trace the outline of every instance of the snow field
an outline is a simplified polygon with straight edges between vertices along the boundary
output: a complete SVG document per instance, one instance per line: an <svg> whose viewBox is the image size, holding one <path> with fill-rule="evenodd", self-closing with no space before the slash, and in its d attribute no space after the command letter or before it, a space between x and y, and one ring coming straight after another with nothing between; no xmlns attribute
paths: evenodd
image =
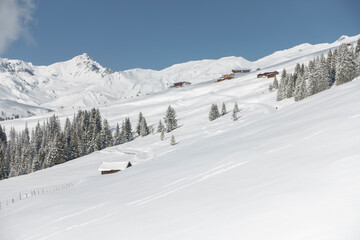
<svg viewBox="0 0 360 240"><path fill-rule="evenodd" d="M359 239L360 208L358 203L360 199L360 167L358 146L360 142L359 102L360 79L331 89L295 103L289 99L279 102L275 102L275 92L269 93L267 89L272 79L256 79L256 72L233 80L214 84L201 84L160 92L134 99L116 102L100 109L103 118L107 118L113 128L127 116L131 118L134 130L138 115L141 110L149 125L157 126L158 121L164 116L167 106L171 105L176 110L179 127L160 141L160 134L137 138L131 142L106 149L57 166L30 174L0 181L0 201L27 189L47 187L69 183L74 184L73 188L28 199L0 211L0 235L4 240L73 239L142 239L270 239L314 239L318 240ZM116 174L101 176L97 170L102 160L111 161L131 161L134 166ZM26 123L31 127L52 114L4 122L7 130L14 125L20 131ZM220 106L224 101L229 113L211 122L207 119L212 102ZM73 112L69 108L56 112L63 123L67 116L72 117ZM231 111L235 102L239 105L238 121L231 121ZM170 135L175 135L178 144L170 146ZM312 49L308 54L311 60L316 49ZM271 58L269 62L277 63Z"/></svg>

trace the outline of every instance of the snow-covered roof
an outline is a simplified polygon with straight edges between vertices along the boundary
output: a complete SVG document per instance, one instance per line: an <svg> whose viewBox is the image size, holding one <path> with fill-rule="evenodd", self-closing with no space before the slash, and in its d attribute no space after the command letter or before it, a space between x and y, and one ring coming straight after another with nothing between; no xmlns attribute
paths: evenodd
<svg viewBox="0 0 360 240"><path fill-rule="evenodd" d="M129 161L123 162L105 162L103 161L100 166L99 165L98 171L103 171L118 170L122 170L126 169L130 162Z"/></svg>

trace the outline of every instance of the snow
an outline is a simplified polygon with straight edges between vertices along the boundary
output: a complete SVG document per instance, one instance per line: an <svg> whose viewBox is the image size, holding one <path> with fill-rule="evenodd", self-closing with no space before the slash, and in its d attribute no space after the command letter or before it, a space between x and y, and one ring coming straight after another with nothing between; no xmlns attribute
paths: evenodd
<svg viewBox="0 0 360 240"><path fill-rule="evenodd" d="M98 171L103 171L118 170L122 170L126 169L130 162L105 162L103 161L100 166L99 165Z"/></svg>
<svg viewBox="0 0 360 240"><path fill-rule="evenodd" d="M148 124L155 128L170 104L176 110L179 127L161 141L159 133L143 137L137 137L134 141L102 150L57 166L30 174L0 181L0 232L1 240L116 239L120 236L124 239L213 239L284 240L293 239L336 240L341 239L356 240L360 239L360 167L358 146L360 142L360 78L297 102L289 99L279 102L275 101L276 93L267 91L271 79L256 79L257 71L219 83L202 80L185 88L173 88L132 99L116 100L100 108L103 118L107 118L113 128L126 117L130 117L133 127L141 110ZM297 48L265 57L249 66L278 71L285 67L293 68L299 57L305 61L334 47L336 43L317 46L301 46L302 52ZM102 175L97 171L100 164L104 162L130 161L134 166L116 174ZM29 128L53 114L48 113L33 117L1 122L8 132L12 125L18 130L23 129L27 121ZM216 103L220 106L224 101L228 111L226 115L210 122L208 116L211 104ZM192 63L194 68L210 64L206 71L225 71L225 64L216 65L216 60L206 60ZM191 75L190 65L173 65L173 81L184 71L183 77ZM73 109L63 109L55 112L63 123L65 118L73 116ZM19 200L18 195L44 188L45 193ZM236 101L239 106L238 121L231 121L231 111ZM234 56L223 61L245 67L243 58L238 64ZM117 75L128 74L135 77L138 69L123 73L112 73ZM170 146L171 135L176 137L177 145ZM16 203L5 206L5 201L13 198ZM71 183L73 187L62 189L61 186ZM59 186L61 190L52 191Z"/></svg>
<svg viewBox="0 0 360 240"><path fill-rule="evenodd" d="M255 70L259 68L263 71L281 71L284 67L291 71L297 63L306 63L315 56L326 54L328 50L338 47L341 43L355 43L360 36L346 37L332 43L326 43L314 45L308 44L301 44L292 48L276 52L270 55L253 62L240 57L231 56L213 60L209 59L177 64L159 71L138 68L113 73L110 69L105 68L85 53L67 61L55 63L49 66L38 66L18 60L12 60L0 57L0 100L4 99L34 107L56 110L67 109L75 110L81 108L107 106L120 100L126 101L130 98L135 98L165 90L176 82L189 82L193 84L202 84L213 81L225 74L230 74L232 69L245 68ZM19 114L18 110L13 112L10 108L5 109L0 104L0 112L6 110L6 115ZM29 116L39 113L29 110L30 114L24 111L19 112L21 116Z"/></svg>

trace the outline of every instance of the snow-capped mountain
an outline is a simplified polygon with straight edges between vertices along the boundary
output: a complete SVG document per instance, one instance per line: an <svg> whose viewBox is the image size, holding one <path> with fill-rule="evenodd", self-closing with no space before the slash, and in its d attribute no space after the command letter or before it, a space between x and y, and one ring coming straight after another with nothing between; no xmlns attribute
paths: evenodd
<svg viewBox="0 0 360 240"><path fill-rule="evenodd" d="M176 82L185 81L195 84L214 80L236 68L249 68L253 71L257 70L264 71L268 69L280 71L284 67L293 67L295 62L306 62L314 56L325 52L329 49L336 47L343 43L354 43L359 36L349 37L344 36L331 44L320 44L316 45L304 44L285 50L276 52L252 63L241 57L226 57L215 60L203 60L177 64L160 71L141 69L133 69L117 72L113 72L109 69L102 66L85 53L68 61L56 63L48 66L38 66L19 60L12 60L0 57L0 109L3 113L3 117L14 115L26 116L63 108L77 108L97 106L103 106L118 100L122 100L162 91Z"/></svg>

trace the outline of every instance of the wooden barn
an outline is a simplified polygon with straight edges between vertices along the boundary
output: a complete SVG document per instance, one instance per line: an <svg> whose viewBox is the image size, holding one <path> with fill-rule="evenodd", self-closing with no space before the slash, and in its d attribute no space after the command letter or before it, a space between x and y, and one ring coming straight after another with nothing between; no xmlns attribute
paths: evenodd
<svg viewBox="0 0 360 240"><path fill-rule="evenodd" d="M251 69L233 69L232 72L235 73L247 73L251 71Z"/></svg>
<svg viewBox="0 0 360 240"><path fill-rule="evenodd" d="M267 72L260 74L257 75L257 78L270 78L274 77L280 73L276 71L272 71L274 72Z"/></svg>
<svg viewBox="0 0 360 240"><path fill-rule="evenodd" d="M110 174L118 172L123 170L132 166L131 162L130 161L122 162L105 162L103 161L97 170L101 172L101 175Z"/></svg>
<svg viewBox="0 0 360 240"><path fill-rule="evenodd" d="M172 87L182 87L187 85L191 85L191 83L190 82L182 81L184 82L180 82L174 83Z"/></svg>
<svg viewBox="0 0 360 240"><path fill-rule="evenodd" d="M224 79L233 79L235 76L235 74L226 74L221 77Z"/></svg>

